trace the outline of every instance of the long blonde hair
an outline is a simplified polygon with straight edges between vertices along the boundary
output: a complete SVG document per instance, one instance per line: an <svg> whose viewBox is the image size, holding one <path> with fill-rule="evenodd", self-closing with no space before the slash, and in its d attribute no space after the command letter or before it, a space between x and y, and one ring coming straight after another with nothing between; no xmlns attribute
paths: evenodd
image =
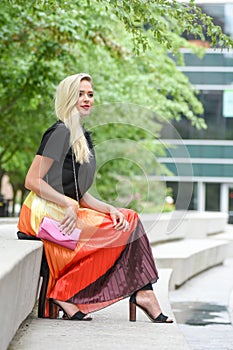
<svg viewBox="0 0 233 350"><path fill-rule="evenodd" d="M74 152L76 161L82 164L85 162L89 162L90 152L86 138L83 132L80 116L77 109L74 115L72 112L79 98L80 86L80 82L83 80L87 80L93 85L92 79L90 75L85 73L81 73L79 74L71 75L61 81L57 88L55 96L55 111L58 119L62 120L66 126L70 131L70 144Z"/></svg>

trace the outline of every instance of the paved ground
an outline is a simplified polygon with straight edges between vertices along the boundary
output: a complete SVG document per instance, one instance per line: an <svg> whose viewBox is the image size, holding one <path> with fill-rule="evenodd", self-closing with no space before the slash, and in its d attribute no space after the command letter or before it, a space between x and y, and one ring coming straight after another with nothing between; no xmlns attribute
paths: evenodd
<svg viewBox="0 0 233 350"><path fill-rule="evenodd" d="M188 346L184 340L183 335L177 335L177 324L170 325L168 324L153 324L145 317L143 313L139 313L139 322L128 322L128 302L125 300L94 314L94 320L90 322L74 322L70 321L38 319L32 314L21 327L14 338L8 350L67 350L65 349L74 350L95 350L119 350L125 349L134 350L144 350L151 349L188 350ZM167 332L169 326L169 332Z"/></svg>
<svg viewBox="0 0 233 350"><path fill-rule="evenodd" d="M153 348L163 350L189 350L187 343L177 324L152 324L140 309L137 313L137 322L128 322L128 298L107 308L92 314L94 319L90 322L76 322L60 320L38 319L36 313L36 308L19 329L8 350L52 350L67 349L71 350L76 349L86 350L93 349L110 350L126 349L133 350L137 349L141 350ZM160 273L160 280L153 286L157 295L164 313L174 318L167 296L167 285L171 271L163 269ZM163 279L163 283L159 282Z"/></svg>
<svg viewBox="0 0 233 350"><path fill-rule="evenodd" d="M189 345L192 350L233 350L233 328L232 324L233 282L233 259L227 259L224 264L213 268L193 278L177 290L170 292L170 302L177 321Z"/></svg>
<svg viewBox="0 0 233 350"><path fill-rule="evenodd" d="M233 289L233 259L227 259L224 264L213 268L197 276L175 291L170 292L170 299L178 324L173 325L174 328L166 329L171 325L159 325L151 324L144 314L138 311L139 321L135 323L128 322L128 301L125 300L94 314L94 320L89 323L82 322L80 323L68 321L38 319L36 315L36 309L24 323L17 333L8 350L39 350L44 349L54 350L67 349L71 350L76 349L106 349L132 349L137 350L153 348L172 350L190 349L195 350L233 350L233 328L230 315L230 295ZM189 346L176 347L184 342L181 336L177 336L176 327L180 328Z"/></svg>

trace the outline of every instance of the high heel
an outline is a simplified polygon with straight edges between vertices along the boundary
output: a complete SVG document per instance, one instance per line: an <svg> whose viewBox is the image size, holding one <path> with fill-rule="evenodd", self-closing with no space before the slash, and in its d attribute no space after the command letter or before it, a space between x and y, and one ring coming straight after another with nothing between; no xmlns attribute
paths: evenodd
<svg viewBox="0 0 233 350"><path fill-rule="evenodd" d="M85 318L86 314L80 311L77 311L74 315L70 316L59 303L54 300L55 299L50 298L49 301L49 318L53 319L56 318L57 318L59 310L60 309L62 310L64 314L63 319L77 321L91 321L92 319L92 317L86 317Z"/></svg>
<svg viewBox="0 0 233 350"><path fill-rule="evenodd" d="M132 294L129 301L129 319L131 322L135 322L136 320L136 307L139 307L153 323L173 323L173 320L169 320L168 317L169 316L166 316L162 313L161 313L155 318L143 307L136 303L136 296L137 292L133 294Z"/></svg>
<svg viewBox="0 0 233 350"><path fill-rule="evenodd" d="M52 319L56 319L58 316L60 308L61 307L52 300L54 299L49 299L49 318Z"/></svg>

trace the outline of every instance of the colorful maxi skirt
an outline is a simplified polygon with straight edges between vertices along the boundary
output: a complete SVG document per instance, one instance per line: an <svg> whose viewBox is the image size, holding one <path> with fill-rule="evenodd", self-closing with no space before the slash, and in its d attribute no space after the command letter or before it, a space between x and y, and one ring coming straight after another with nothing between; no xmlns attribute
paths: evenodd
<svg viewBox="0 0 233 350"><path fill-rule="evenodd" d="M151 249L147 236L137 214L133 210L125 209L120 209L129 223L129 229L125 232L114 229L110 215L102 213L86 208L78 208L77 227L82 230L78 244L74 251L44 240L44 248L50 272L49 282L47 292L47 298L52 298L77 304L80 310L85 313L96 311L132 294L150 282L153 283L157 281L158 275ZM37 236L38 229L44 215L60 221L64 216L65 208L45 200L30 192L22 207L19 218L18 229L28 235ZM48 309L45 314L48 316Z"/></svg>

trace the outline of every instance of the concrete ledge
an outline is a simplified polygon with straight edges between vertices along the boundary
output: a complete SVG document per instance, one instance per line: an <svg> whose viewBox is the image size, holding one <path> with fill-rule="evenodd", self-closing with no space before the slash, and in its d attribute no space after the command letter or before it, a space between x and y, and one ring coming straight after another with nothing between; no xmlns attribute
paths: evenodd
<svg viewBox="0 0 233 350"><path fill-rule="evenodd" d="M158 268L171 268L173 272L170 285L171 290L178 287L186 281L201 272L209 268L222 263L226 259L228 247L228 241L220 240L215 240L208 238L210 239L188 239L176 242L170 242L158 245L152 248L153 252Z"/></svg>
<svg viewBox="0 0 233 350"><path fill-rule="evenodd" d="M224 233L218 234L214 236L214 239L220 240L220 241L224 240L228 241L228 246L227 251L226 258L232 258L233 256L233 225L226 225L226 228Z"/></svg>
<svg viewBox="0 0 233 350"><path fill-rule="evenodd" d="M9 239L3 239L1 236L0 241L0 322L1 326L0 339L0 350L5 350L22 322L31 312L35 304L37 294L43 246L41 242L21 241Z"/></svg>
<svg viewBox="0 0 233 350"><path fill-rule="evenodd" d="M186 235L186 238L204 238L207 236L214 235L221 232L225 231L228 219L228 214L220 212L204 212L188 211L189 230Z"/></svg>
<svg viewBox="0 0 233 350"><path fill-rule="evenodd" d="M209 235L213 235L224 231L228 220L228 215L224 213L216 212L208 212L186 211L175 211L170 213L150 214L141 214L140 217L147 232L151 244L155 244L162 242L187 238L195 238L199 239L208 237Z"/></svg>
<svg viewBox="0 0 233 350"><path fill-rule="evenodd" d="M0 240L17 240L17 225L16 223L12 224L6 223L8 222L2 222L0 219Z"/></svg>
<svg viewBox="0 0 233 350"><path fill-rule="evenodd" d="M233 289L232 289L229 299L229 310L231 322L232 326L233 324Z"/></svg>
<svg viewBox="0 0 233 350"><path fill-rule="evenodd" d="M146 231L151 244L161 242L185 238L186 234L188 230L188 222L187 213L181 212L170 212L172 213L150 214L146 214L140 215L140 219L141 219Z"/></svg>
<svg viewBox="0 0 233 350"><path fill-rule="evenodd" d="M0 225L5 224L13 224L17 225L18 221L18 217L1 217L0 220Z"/></svg>

